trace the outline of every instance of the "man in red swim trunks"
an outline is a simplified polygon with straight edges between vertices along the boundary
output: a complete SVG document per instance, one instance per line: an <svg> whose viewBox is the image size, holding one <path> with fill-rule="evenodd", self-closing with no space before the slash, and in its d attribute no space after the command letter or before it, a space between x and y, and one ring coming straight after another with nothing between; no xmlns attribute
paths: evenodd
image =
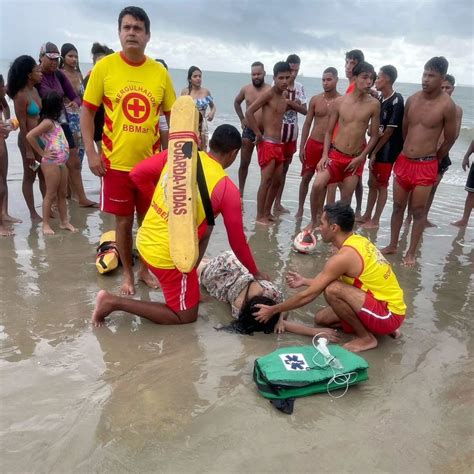
<svg viewBox="0 0 474 474"><path fill-rule="evenodd" d="M422 90L408 98L405 108L403 122L403 135L405 139L402 152L397 159L394 168L395 178L393 196L393 210L391 220L391 237L390 244L381 251L385 254L392 254L397 252L399 234L410 192L412 193L411 201L413 217L413 225L410 244L403 260L405 266L411 267L415 266L415 254L426 223L426 206L432 189L437 179L439 163L447 156L456 138L456 107L450 96L442 91L441 86L448 69L448 61L443 57L433 57L425 65L422 80ZM438 149L438 140L444 128L444 141Z"/></svg>
<svg viewBox="0 0 474 474"><path fill-rule="evenodd" d="M341 200L349 204L363 170L365 159L375 145L378 138L380 105L378 100L374 98L368 93L372 85L374 71L373 66L362 61L353 70L355 89L352 93L335 99L330 106L330 115L324 141L324 149L322 158L318 165L319 172L314 182L311 197L311 221L306 230L313 231L317 227L323 204L327 185L333 183L341 183ZM361 146L365 141L365 133L370 122L371 138L365 147ZM337 122L338 124L338 131L332 144L333 132Z"/></svg>
<svg viewBox="0 0 474 474"><path fill-rule="evenodd" d="M166 196L168 177L167 150L140 162L131 172L130 176L143 200L151 204L137 235L137 247L143 260L151 271L159 280L165 299L165 303L132 299L114 295L103 290L98 293L92 319L93 326L101 326L104 320L111 312L119 310L134 314L158 324L185 324L194 322L197 318L199 305L199 285L197 271L198 264L205 252L213 229L213 225L208 225L202 201L198 202L196 218L199 242L199 257L193 270L189 273L181 273L175 266L170 254L168 224L169 202ZM210 142L210 153L201 152L200 157L214 217L222 213L230 245L239 260L256 279L269 279L258 270L244 233L239 190L226 174L225 169L233 164L241 146L241 139L239 131L231 125L220 125L214 132Z"/></svg>
<svg viewBox="0 0 474 474"><path fill-rule="evenodd" d="M301 177L302 177L299 190L299 206L295 217L300 219L303 215L304 203L307 195L309 184L316 171L316 168L322 156L324 145L324 138L328 124L329 116L329 105L340 95L336 88L338 81L338 72L334 67L328 67L323 73L322 79L323 93L313 96L310 101L305 121L302 130L299 155L302 166ZM313 127L310 135L310 129L312 125Z"/></svg>
<svg viewBox="0 0 474 474"><path fill-rule="evenodd" d="M283 94L287 88L291 72L289 62L277 62L274 67L274 85L249 106L245 115L248 125L254 132L256 137L258 160L261 170L261 180L257 196L257 213L256 222L262 224L271 224L276 220L271 213L271 208L282 181L284 157L281 135L283 116L287 109L287 102ZM264 131L264 136L259 128L254 114L262 108L262 123Z"/></svg>

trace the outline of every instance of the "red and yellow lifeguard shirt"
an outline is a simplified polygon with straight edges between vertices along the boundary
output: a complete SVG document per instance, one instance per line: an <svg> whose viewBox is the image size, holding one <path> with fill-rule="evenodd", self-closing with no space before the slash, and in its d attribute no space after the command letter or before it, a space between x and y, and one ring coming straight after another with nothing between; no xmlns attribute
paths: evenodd
<svg viewBox="0 0 474 474"><path fill-rule="evenodd" d="M340 280L345 283L354 286L372 294L379 301L386 302L389 310L393 313L401 316L405 316L406 308L402 290L394 273L390 265L378 249L366 238L357 234L353 234L343 242L343 247L351 247L358 253L361 259L363 267L359 276L354 278L343 275Z"/></svg>
<svg viewBox="0 0 474 474"><path fill-rule="evenodd" d="M106 112L102 140L102 158L108 168L123 171L130 171L137 163L153 154L159 148L159 137L158 126L160 110L165 113L170 111L176 97L172 82L167 70L159 63L148 57L141 63L130 63L123 54L119 52L105 57L95 65L91 73L84 96L83 105L96 111L102 103Z"/></svg>
<svg viewBox="0 0 474 474"><path fill-rule="evenodd" d="M175 268L169 253L168 215L169 209L166 198L166 183L168 179L167 149L141 162L130 172L129 176L142 200L152 203L137 236L137 246L142 256L150 265L160 268ZM229 243L231 248L239 260L248 270L254 276L258 270L244 232L240 194L238 188L227 175L219 162L210 154L200 152L203 167L214 216L222 215ZM197 217L198 229L198 238L200 241L207 228L207 224L201 202L199 200Z"/></svg>

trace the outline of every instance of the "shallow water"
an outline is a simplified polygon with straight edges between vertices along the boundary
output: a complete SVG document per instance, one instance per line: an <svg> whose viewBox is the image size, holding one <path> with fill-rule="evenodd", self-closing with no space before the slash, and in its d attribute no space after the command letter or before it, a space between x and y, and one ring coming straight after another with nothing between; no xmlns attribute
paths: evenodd
<svg viewBox="0 0 474 474"><path fill-rule="evenodd" d="M251 376L255 358L283 346L308 344L310 339L287 334L243 336L215 331L213 326L230 322L230 309L217 301L203 302L197 323L181 327L158 326L123 313L114 313L106 327L93 330L89 320L98 288L116 291L121 275L99 276L94 267L94 253L100 234L114 225L112 219L96 210L78 209L74 202L70 206L72 221L81 231L76 234L61 232L45 239L37 226L31 226L21 194L20 158L11 136L8 141L11 161L9 179L11 213L25 220L15 227L17 236L0 240L1 450L2 472L315 472L467 472L472 469L473 319L474 222L463 231L448 224L461 216L466 193L461 186L442 182L433 205L432 218L440 227L425 231L419 254L420 265L413 271L400 267L400 256L407 246L406 232L402 237L399 255L390 257L406 295L408 314L401 339L381 338L379 348L363 354L370 364L368 381L352 389L337 401L324 394L297 400L293 416L282 415L257 393ZM244 200L246 231L260 267L280 283L287 269L295 269L308 276L317 274L329 253L326 245L320 244L315 255L304 256L291 251L291 241L300 226L289 213L271 228L254 227L259 172L254 157ZM294 159L284 196L284 205L296 212L299 166ZM380 247L388 243L390 207L387 203L380 230L367 233ZM228 247L222 223L219 219L208 252L212 256ZM322 298L290 316L309 324ZM89 196L98 200L99 185L95 177L85 170L85 183ZM162 293L138 286L137 297L162 301ZM236 178L237 162L229 171Z"/></svg>

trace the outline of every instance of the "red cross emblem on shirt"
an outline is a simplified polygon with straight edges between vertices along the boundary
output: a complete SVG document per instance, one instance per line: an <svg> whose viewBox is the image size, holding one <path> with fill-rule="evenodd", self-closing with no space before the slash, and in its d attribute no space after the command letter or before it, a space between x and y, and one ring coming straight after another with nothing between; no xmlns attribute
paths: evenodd
<svg viewBox="0 0 474 474"><path fill-rule="evenodd" d="M131 93L125 96L122 103L122 107L124 114L129 121L133 123L138 124L145 122L148 118L150 114L150 103L146 96L135 92L136 93Z"/></svg>

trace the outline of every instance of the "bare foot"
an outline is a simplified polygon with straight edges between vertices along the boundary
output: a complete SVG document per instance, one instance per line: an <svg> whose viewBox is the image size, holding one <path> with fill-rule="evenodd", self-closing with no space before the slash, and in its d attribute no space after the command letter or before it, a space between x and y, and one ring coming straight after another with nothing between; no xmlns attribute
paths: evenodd
<svg viewBox="0 0 474 474"><path fill-rule="evenodd" d="M42 222L42 217L37 213L33 214L31 214L30 217L33 223L38 223Z"/></svg>
<svg viewBox="0 0 474 474"><path fill-rule="evenodd" d="M278 205L274 205L273 210L276 213L288 213L291 212L280 204Z"/></svg>
<svg viewBox="0 0 474 474"><path fill-rule="evenodd" d="M262 218L257 218L256 221L257 224L267 225L271 225L274 224L274 221L271 220L266 217L260 217Z"/></svg>
<svg viewBox="0 0 474 474"><path fill-rule="evenodd" d="M112 295L104 290L100 290L96 298L96 304L92 315L91 322L94 327L99 327L103 326L105 317L109 315L112 310L112 307L109 300L110 300Z"/></svg>
<svg viewBox="0 0 474 474"><path fill-rule="evenodd" d="M12 236L16 235L15 234L14 230L10 228L3 225L0 225L0 236L5 237Z"/></svg>
<svg viewBox="0 0 474 474"><path fill-rule="evenodd" d="M153 289L157 289L160 287L159 283L157 279L148 269L149 268L145 268L141 270L140 271L138 275L138 280L143 282L149 287Z"/></svg>
<svg viewBox="0 0 474 474"><path fill-rule="evenodd" d="M458 227L463 227L467 226L467 221L462 220L458 220L460 221L451 222L451 225Z"/></svg>
<svg viewBox="0 0 474 474"><path fill-rule="evenodd" d="M409 268L413 268L415 266L416 262L415 256L407 253L403 258L402 261L402 266Z"/></svg>
<svg viewBox="0 0 474 474"><path fill-rule="evenodd" d="M364 223L370 221L370 220L367 216L363 215L365 216L359 216L355 218L355 222L360 223Z"/></svg>
<svg viewBox="0 0 474 474"><path fill-rule="evenodd" d="M401 337L402 334L400 330L398 329L395 330L395 331L389 334L389 336L393 338L393 339L397 339Z"/></svg>
<svg viewBox="0 0 474 474"><path fill-rule="evenodd" d="M268 218L267 219L273 222L276 222L277 221L277 217L270 213L264 217Z"/></svg>
<svg viewBox="0 0 474 474"><path fill-rule="evenodd" d="M2 220L5 222L12 223L21 223L24 221L20 220L22 219L16 218L7 214L6 214L2 216Z"/></svg>
<svg viewBox="0 0 474 474"><path fill-rule="evenodd" d="M55 234L54 230L50 227L50 225L43 223L43 234L46 235L55 235Z"/></svg>
<svg viewBox="0 0 474 474"><path fill-rule="evenodd" d="M371 221L373 220L369 220L367 221L361 225L361 228L368 229L375 229L379 228L379 223L377 222Z"/></svg>
<svg viewBox="0 0 474 474"><path fill-rule="evenodd" d="M380 250L383 255L396 254L397 252L397 246L389 245Z"/></svg>
<svg viewBox="0 0 474 474"><path fill-rule="evenodd" d="M125 275L120 289L120 294L123 296L134 295L135 293L134 283L133 276L131 278L126 276Z"/></svg>
<svg viewBox="0 0 474 474"><path fill-rule="evenodd" d="M76 232L79 230L73 226L73 225L68 222L66 223L61 223L59 227L62 229L71 231L72 232Z"/></svg>
<svg viewBox="0 0 474 474"><path fill-rule="evenodd" d="M359 338L358 336L349 342L343 345L344 348L352 352L360 352L371 349L377 347L378 342L374 335L370 334L365 337Z"/></svg>
<svg viewBox="0 0 474 474"><path fill-rule="evenodd" d="M96 202L87 199L83 201L79 201L79 206L82 207L99 208L99 204Z"/></svg>
<svg viewBox="0 0 474 474"><path fill-rule="evenodd" d="M425 227L426 228L430 228L437 227L437 225L431 222L427 219L426 218Z"/></svg>

